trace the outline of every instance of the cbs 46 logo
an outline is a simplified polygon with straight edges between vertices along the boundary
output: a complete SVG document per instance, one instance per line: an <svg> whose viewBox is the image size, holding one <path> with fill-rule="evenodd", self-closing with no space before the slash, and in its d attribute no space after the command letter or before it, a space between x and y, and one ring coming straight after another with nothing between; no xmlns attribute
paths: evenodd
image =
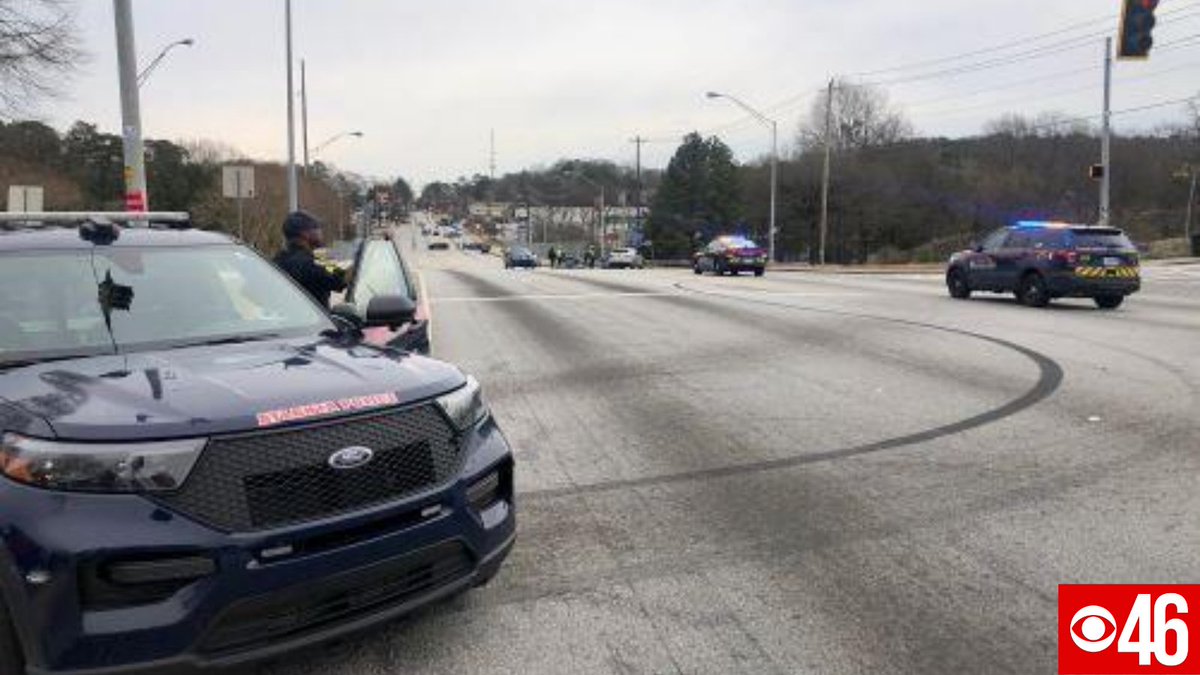
<svg viewBox="0 0 1200 675"><path fill-rule="evenodd" d="M1200 602L1200 586L1060 586L1059 601L1059 672L1066 674L1099 673L1200 673L1200 657L1189 662L1189 655L1194 651L1188 623L1189 601Z"/></svg>

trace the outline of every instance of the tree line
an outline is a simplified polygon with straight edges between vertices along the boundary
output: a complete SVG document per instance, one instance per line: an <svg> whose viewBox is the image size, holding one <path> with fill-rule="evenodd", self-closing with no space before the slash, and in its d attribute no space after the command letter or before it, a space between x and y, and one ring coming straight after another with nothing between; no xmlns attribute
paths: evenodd
<svg viewBox="0 0 1200 675"><path fill-rule="evenodd" d="M243 236L247 242L266 252L282 245L280 226L286 214L286 168L280 163L251 161L232 148L210 141L176 142L150 139L145 142L148 193L152 211L188 211L197 225L238 235L237 202L222 195L221 173L223 164L253 165L255 172L255 196L242 202ZM77 122L63 134L38 121L0 122L0 185L43 185L46 210L118 211L123 209L123 144L121 136L99 131L93 123ZM331 239L353 236L352 215L379 192L389 192L389 204L399 209L412 200L412 190L402 178L384 185L316 162L299 176L299 204L325 223ZM0 200L7 200L6 190Z"/></svg>
<svg viewBox="0 0 1200 675"><path fill-rule="evenodd" d="M1099 161L1100 147L1097 131L1085 122L1053 113L1037 115L1007 114L988 123L980 136L967 138L917 137L905 117L889 106L883 91L844 82L835 89L827 125L826 95L814 103L811 113L800 125L795 152L779 163L777 257L786 260L816 259L826 128L832 152L827 259L834 262L936 261L992 229L1024 218L1093 223L1097 220L1099 183L1088 176L1089 167ZM684 257L710 236L722 232L740 232L766 242L769 216L769 163L766 158L733 168L730 150L718 139L692 134L683 139L654 198L648 231L660 254ZM1200 166L1200 106L1194 103L1184 110L1184 121L1144 133L1114 136L1112 149L1112 223L1128 230L1140 244L1182 237L1188 195L1187 166Z"/></svg>

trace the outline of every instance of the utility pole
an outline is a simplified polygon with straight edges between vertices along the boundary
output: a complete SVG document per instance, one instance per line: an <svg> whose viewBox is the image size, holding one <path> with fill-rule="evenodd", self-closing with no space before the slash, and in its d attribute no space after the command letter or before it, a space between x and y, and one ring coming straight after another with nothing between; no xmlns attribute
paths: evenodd
<svg viewBox="0 0 1200 675"><path fill-rule="evenodd" d="M772 146L771 165L771 183L769 229L769 260L772 265L778 262L776 258L776 238L777 234L776 217L776 210L778 179L778 158L777 121L771 119Z"/></svg>
<svg viewBox="0 0 1200 675"><path fill-rule="evenodd" d="M824 144L824 157L822 179L821 209L819 231L819 264L823 266L826 262L826 253L828 230L828 208L831 166L832 126L832 115L835 80L831 79L828 86L827 93L825 117Z"/></svg>
<svg viewBox="0 0 1200 675"><path fill-rule="evenodd" d="M1200 171L1200 167L1193 166L1191 169L1191 182L1185 220L1185 242L1188 247L1192 247L1192 239L1193 233L1192 222L1194 206L1196 201L1197 183L1197 176Z"/></svg>
<svg viewBox="0 0 1200 675"><path fill-rule="evenodd" d="M301 104L303 163L305 176L308 176L309 166L308 122L307 109L306 68L305 59L300 59L301 87Z"/></svg>
<svg viewBox="0 0 1200 675"><path fill-rule="evenodd" d="M1099 226L1108 227L1110 223L1111 169L1111 92L1112 70L1112 37L1105 39L1104 56L1104 81L1101 146L1103 173L1100 187Z"/></svg>
<svg viewBox="0 0 1200 675"><path fill-rule="evenodd" d="M294 96L295 92L293 78L292 45L292 23L291 0L285 0L286 59L287 63L286 73L287 85L287 141L288 145L287 186L288 210L292 212L298 210L298 188L297 169L295 159L295 131Z"/></svg>
<svg viewBox="0 0 1200 675"><path fill-rule="evenodd" d="M636 214L635 221L639 229L639 232L644 234L642 226L643 188L641 169L641 153L642 145L649 141L639 135L630 141L636 145L636 191L635 204Z"/></svg>
<svg viewBox="0 0 1200 675"><path fill-rule="evenodd" d="M114 11L122 118L125 195L125 210L143 212L149 209L146 184L145 161L140 114L140 105L138 89L138 78L131 0L114 0Z"/></svg>
<svg viewBox="0 0 1200 675"><path fill-rule="evenodd" d="M490 142L489 165L489 175L491 180L495 181L496 161L495 138L495 131L493 127L490 132Z"/></svg>

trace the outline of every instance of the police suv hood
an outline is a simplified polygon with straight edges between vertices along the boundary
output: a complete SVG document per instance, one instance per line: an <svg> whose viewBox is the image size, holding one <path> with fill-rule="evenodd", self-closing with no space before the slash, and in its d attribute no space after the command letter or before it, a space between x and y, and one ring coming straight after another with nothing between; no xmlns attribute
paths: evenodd
<svg viewBox="0 0 1200 675"><path fill-rule="evenodd" d="M77 440L128 440L204 436L280 425L420 401L451 391L466 382L462 372L453 366L424 357L375 348L361 343L345 344L322 338L299 338L216 346L196 347L65 360L0 372L0 429Z"/></svg>

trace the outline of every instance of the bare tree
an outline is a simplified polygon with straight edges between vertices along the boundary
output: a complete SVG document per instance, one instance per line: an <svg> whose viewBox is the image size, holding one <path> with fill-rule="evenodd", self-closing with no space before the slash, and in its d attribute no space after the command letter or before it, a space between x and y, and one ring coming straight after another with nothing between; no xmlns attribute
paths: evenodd
<svg viewBox="0 0 1200 675"><path fill-rule="evenodd" d="M64 74L68 73L83 60L84 54L80 48L73 9L66 0L0 0L0 114L12 115L25 111L37 99L55 95Z"/></svg>
<svg viewBox="0 0 1200 675"><path fill-rule="evenodd" d="M837 82L833 90L830 130L834 147L840 150L862 149L890 144L912 137L914 129L901 112L892 108L886 92L875 86L843 82ZM828 95L823 93L814 103L807 120L801 122L797 145L802 149L820 147L824 145Z"/></svg>
<svg viewBox="0 0 1200 675"><path fill-rule="evenodd" d="M1093 130L1086 120L1053 111L1045 111L1031 118L1018 113L1007 113L986 123L983 128L985 136L1001 136L1020 139L1037 137L1044 138L1092 134Z"/></svg>

